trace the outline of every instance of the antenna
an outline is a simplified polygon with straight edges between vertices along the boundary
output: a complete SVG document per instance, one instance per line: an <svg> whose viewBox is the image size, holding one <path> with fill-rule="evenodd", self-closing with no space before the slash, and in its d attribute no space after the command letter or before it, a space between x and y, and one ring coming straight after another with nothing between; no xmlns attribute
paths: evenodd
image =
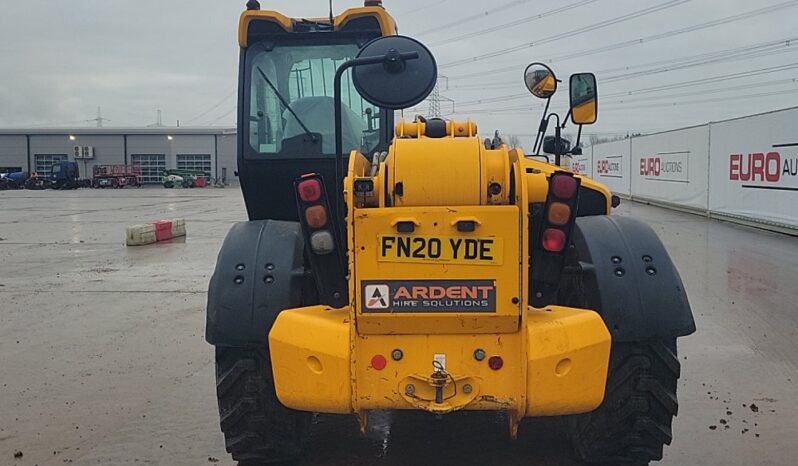
<svg viewBox="0 0 798 466"><path fill-rule="evenodd" d="M334 26L334 22L333 5L333 0L329 0L329 15L330 23L331 27Z"/></svg>
<svg viewBox="0 0 798 466"><path fill-rule="evenodd" d="M103 122L106 121L112 121L110 120L102 117L101 111L101 107L97 107L97 117L93 119L86 120L84 121L91 122L96 122L96 126L99 128L103 128Z"/></svg>
<svg viewBox="0 0 798 466"><path fill-rule="evenodd" d="M156 122L152 124L148 125L148 127L162 127L164 126L162 120L162 111L159 109L157 109L156 118Z"/></svg>

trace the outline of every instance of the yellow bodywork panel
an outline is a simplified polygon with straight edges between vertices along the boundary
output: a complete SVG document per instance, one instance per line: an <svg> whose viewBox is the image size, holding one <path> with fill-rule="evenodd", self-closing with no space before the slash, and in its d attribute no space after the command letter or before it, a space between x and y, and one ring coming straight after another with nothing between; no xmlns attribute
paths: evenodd
<svg viewBox="0 0 798 466"><path fill-rule="evenodd" d="M356 323L359 334L405 334L438 333L508 333L517 331L520 323L522 290L519 277L522 272L520 260L519 209L515 206L423 207L368 209L355 209L353 224L354 243L354 295L357 308ZM457 226L460 221L474 222L474 232L459 232ZM402 221L413 224L413 233L400 233L397 227Z"/></svg>
<svg viewBox="0 0 798 466"><path fill-rule="evenodd" d="M356 381L354 405L356 410L391 409L420 409L432 412L443 413L461 409L523 412L526 400L523 336L521 332L509 334L429 335L363 335L355 338L355 350L353 370ZM435 403L435 388L430 377L434 371L433 360L439 361L451 376L443 390L443 403ZM388 360L384 370L378 370L371 365L374 355L382 355ZM501 356L504 363L500 370L493 370L488 367L488 357ZM483 350L487 356L481 361L477 361L473 353L479 349ZM392 357L392 352L397 349L402 352L402 359L396 362Z"/></svg>
<svg viewBox="0 0 798 466"><path fill-rule="evenodd" d="M480 143L478 138L472 138L412 139L396 139L390 149L388 163L388 184L393 187L393 206L452 206L481 205L481 174ZM397 183L401 183L401 195L396 189Z"/></svg>
<svg viewBox="0 0 798 466"><path fill-rule="evenodd" d="M334 310L322 306L283 310L275 323L269 337L271 359L277 396L284 405L293 409L334 413L354 413L377 409L418 409L439 413L463 409L507 411L519 417L582 413L594 409L603 399L611 336L600 318L594 311L554 306L544 309L528 309L525 313L526 327L510 334L468 334L362 335L350 334L349 308ZM435 390L432 379L433 360L443 365L450 375L443 388L444 403L433 403ZM489 367L488 360L494 356L502 357L502 368L495 370ZM385 363L381 370L374 365L375 357ZM484 351L485 358L477 361L476 350ZM397 361L396 349L402 353Z"/></svg>
<svg viewBox="0 0 798 466"><path fill-rule="evenodd" d="M524 168L527 178L528 195L530 203L540 203L545 202L548 190L548 177L556 171L571 171L565 168L556 166L537 160L524 157L517 149L510 152L516 152L521 155L521 164ZM583 175L576 174L574 175L581 179L581 186L590 189L600 192L606 198L606 213L611 212L611 192L602 184L590 178Z"/></svg>
<svg viewBox="0 0 798 466"><path fill-rule="evenodd" d="M269 345L272 368L278 398L285 406L310 411L332 413L351 413L351 382L349 374L350 360L350 309L333 309L323 306L289 309L280 313L269 334Z"/></svg>
<svg viewBox="0 0 798 466"><path fill-rule="evenodd" d="M610 334L600 316L593 311L555 306L550 306L543 310L532 310L527 315L527 325L529 353L528 358L527 390L528 394L526 416L548 416L590 411L598 407L603 400L610 350Z"/></svg>

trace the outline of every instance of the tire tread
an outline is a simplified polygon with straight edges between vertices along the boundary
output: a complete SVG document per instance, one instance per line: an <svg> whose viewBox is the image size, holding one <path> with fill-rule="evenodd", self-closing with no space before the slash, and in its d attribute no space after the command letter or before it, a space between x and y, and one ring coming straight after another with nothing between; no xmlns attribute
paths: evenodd
<svg viewBox="0 0 798 466"><path fill-rule="evenodd" d="M226 449L232 456L234 460L257 464L263 464L293 461L300 456L306 427L310 418L310 414L289 409L283 406L276 397L268 353L262 350L242 348L216 347L217 396L220 416L220 426L225 438Z"/></svg>
<svg viewBox="0 0 798 466"><path fill-rule="evenodd" d="M675 339L670 340L613 344L605 400L597 410L583 415L575 416L572 423L572 436L577 453L585 462L624 465L639 465L662 459L663 447L672 442L672 420L679 410L676 390L680 369Z"/></svg>

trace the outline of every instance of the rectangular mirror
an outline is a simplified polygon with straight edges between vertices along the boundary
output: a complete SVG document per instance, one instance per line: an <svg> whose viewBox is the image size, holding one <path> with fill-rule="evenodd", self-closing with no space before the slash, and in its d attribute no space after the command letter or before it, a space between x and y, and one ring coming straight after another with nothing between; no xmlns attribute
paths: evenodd
<svg viewBox="0 0 798 466"><path fill-rule="evenodd" d="M571 114L571 119L574 124L594 124L597 120L597 92L596 79L594 73L579 73L571 75L569 86Z"/></svg>

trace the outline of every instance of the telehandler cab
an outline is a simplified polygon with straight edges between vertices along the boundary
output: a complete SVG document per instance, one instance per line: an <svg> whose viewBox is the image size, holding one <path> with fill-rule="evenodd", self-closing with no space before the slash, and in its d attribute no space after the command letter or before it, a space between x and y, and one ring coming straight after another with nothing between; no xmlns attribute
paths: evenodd
<svg viewBox="0 0 798 466"><path fill-rule="evenodd" d="M610 191L597 182L559 167L559 157L569 150L559 135L565 121L547 111L558 82L550 68L534 63L523 76L532 94L548 100L535 150L544 142L548 120L556 118L555 136L548 145L557 163L540 162L504 145L489 149L479 140L476 123L419 118L394 124L394 111L420 103L438 79L434 57L419 41L396 35L396 25L377 0L323 19L291 19L273 11L263 11L251 0L240 20L240 46L238 171L250 221L234 224L223 243L208 293L206 340L215 346L218 404L227 450L244 465L290 461L300 457L313 412L354 414L365 430L371 410L420 410L440 415L463 409L505 412L513 438L524 417L565 416L577 452L585 461L619 464L644 464L662 457L663 445L670 443L680 365L676 355L676 339L696 330L679 274L653 230L633 218L609 216L614 203ZM593 123L597 115L597 89L593 74L576 74L570 80L570 120L578 125Z"/></svg>

